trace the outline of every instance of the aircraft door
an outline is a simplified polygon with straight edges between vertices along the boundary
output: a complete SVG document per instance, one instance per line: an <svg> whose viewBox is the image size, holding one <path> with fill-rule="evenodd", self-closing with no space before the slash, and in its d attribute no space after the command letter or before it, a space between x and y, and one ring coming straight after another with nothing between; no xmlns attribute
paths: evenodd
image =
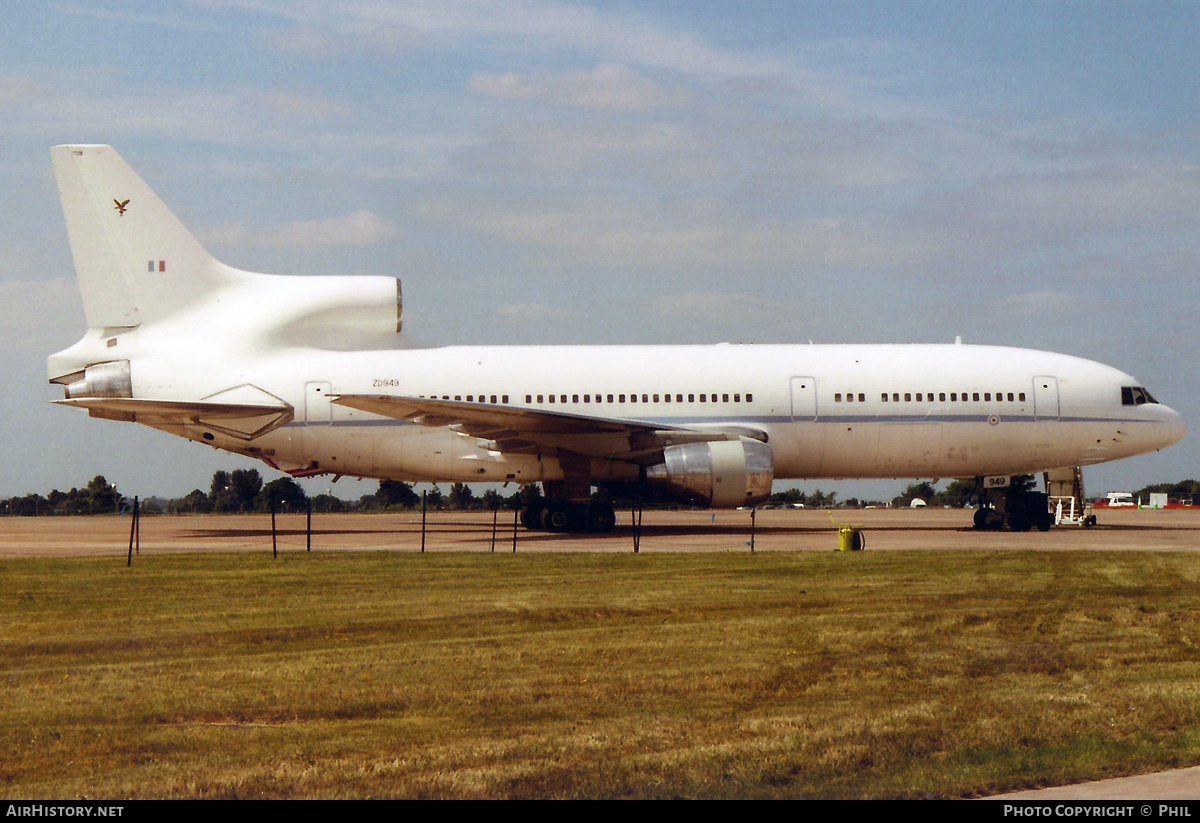
<svg viewBox="0 0 1200 823"><path fill-rule="evenodd" d="M791 402L791 416L793 421L816 421L818 414L816 391L816 379L812 377L792 377L790 382Z"/></svg>
<svg viewBox="0 0 1200 823"><path fill-rule="evenodd" d="M331 391L331 384L327 382L307 382L305 386L305 424L310 425L330 425L332 421L332 404L329 398Z"/></svg>
<svg viewBox="0 0 1200 823"><path fill-rule="evenodd" d="M1053 376L1034 376L1033 381L1034 415L1037 420L1057 420L1060 415L1060 403L1057 378Z"/></svg>

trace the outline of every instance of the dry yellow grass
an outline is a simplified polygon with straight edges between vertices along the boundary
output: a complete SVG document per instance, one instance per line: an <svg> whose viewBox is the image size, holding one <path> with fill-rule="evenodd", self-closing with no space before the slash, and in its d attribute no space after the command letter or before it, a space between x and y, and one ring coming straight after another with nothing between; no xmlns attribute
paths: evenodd
<svg viewBox="0 0 1200 823"><path fill-rule="evenodd" d="M0 562L0 753L0 795L7 797L955 797L1200 763L1200 619L1194 558L1184 553L1033 552L691 553L286 553L274 561L268 552L143 555L127 570L119 557L10 559Z"/></svg>

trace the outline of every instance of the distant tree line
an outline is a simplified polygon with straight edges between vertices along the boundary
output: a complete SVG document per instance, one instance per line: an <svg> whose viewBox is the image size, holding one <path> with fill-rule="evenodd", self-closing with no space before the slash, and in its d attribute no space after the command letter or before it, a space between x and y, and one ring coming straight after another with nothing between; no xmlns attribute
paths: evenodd
<svg viewBox="0 0 1200 823"><path fill-rule="evenodd" d="M1196 495L1200 495L1200 481L1189 479L1175 483L1164 483L1152 484L1133 492L1134 498L1146 501L1151 493L1166 493L1172 500L1182 500L1189 503L1194 500Z"/></svg>
<svg viewBox="0 0 1200 823"><path fill-rule="evenodd" d="M97 475L83 489L73 488L66 493L54 488L46 497L39 494L29 494L0 501L0 510L6 515L18 516L115 514L120 512L123 499L115 487L101 475Z"/></svg>
<svg viewBox="0 0 1200 823"><path fill-rule="evenodd" d="M282 477L266 483L256 468L214 472L207 493L198 488L179 498L148 497L140 502L144 514L224 513L279 512L305 511L310 503L314 512L379 512L420 509L423 496L408 483L390 480L380 481L377 491L350 502L324 492L310 498L292 477ZM132 508L132 498L124 496L102 476L97 476L83 488L62 492L56 489L47 495L31 494L0 500L0 516L30 516L118 514ZM537 486L520 486L507 497L492 488L477 496L465 483L453 483L446 494L435 484L425 494L425 505L434 510L490 511L494 509L515 510L526 504L534 505L543 497Z"/></svg>
<svg viewBox="0 0 1200 823"><path fill-rule="evenodd" d="M836 492L824 493L818 490L808 494L795 488L772 494L767 505L784 507L801 505L807 508L859 508L875 506L909 507L914 499L923 499L928 505L962 507L974 493L975 482L954 480L945 489L938 491L929 481L919 481L909 485L903 492L887 501L877 500L864 500L853 497L838 501Z"/></svg>
<svg viewBox="0 0 1200 823"><path fill-rule="evenodd" d="M291 476L265 482L256 468L214 472L208 492L197 488L181 498L148 498L141 502L145 514L172 513L245 513L270 511L289 512L304 511L310 503L314 512L381 512L420 509L423 496L408 483L390 480L380 481L377 491L350 502L324 492L310 498ZM83 489L73 488L66 492L52 490L48 495L30 494L0 500L0 516L29 516L118 514L132 507L132 499L124 497L104 476L98 474ZM806 493L794 488L772 494L766 505L778 507L837 508L858 508L870 506L908 507L917 498L932 506L963 507L975 493L975 481L955 480L939 491L928 481L916 481L889 502L853 499L839 501L837 493L817 491ZM465 483L453 483L445 493L435 484L425 492L425 505L432 510L484 511L501 510L512 511L527 505L536 506L543 497L537 485L519 486L507 496L492 488L477 496ZM1176 499L1191 499L1191 495L1200 495L1200 481L1190 479L1179 482L1152 484L1134 492L1135 497L1146 499L1150 493L1166 493ZM1032 475L1023 475L1016 482L1030 488L1036 483Z"/></svg>

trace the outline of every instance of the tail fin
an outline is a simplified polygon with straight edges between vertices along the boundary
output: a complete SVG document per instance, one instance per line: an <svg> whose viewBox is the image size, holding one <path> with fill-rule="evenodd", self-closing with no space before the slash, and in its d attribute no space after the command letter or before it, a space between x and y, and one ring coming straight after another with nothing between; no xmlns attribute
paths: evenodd
<svg viewBox="0 0 1200 823"><path fill-rule="evenodd" d="M101 145L66 145L53 148L51 153L88 325L92 328L132 327L151 323L180 309L201 295L237 278L237 272L215 260L112 147Z"/></svg>
<svg viewBox="0 0 1200 823"><path fill-rule="evenodd" d="M89 330L76 345L50 356L47 366L51 382L72 384L93 365L124 360L134 348L121 344L122 331L154 327L168 337L232 346L243 352L281 345L342 350L391 347L400 344L402 298L399 279L385 276L294 276L251 273L228 266L213 258L113 148L102 145L66 145L53 148L51 153Z"/></svg>

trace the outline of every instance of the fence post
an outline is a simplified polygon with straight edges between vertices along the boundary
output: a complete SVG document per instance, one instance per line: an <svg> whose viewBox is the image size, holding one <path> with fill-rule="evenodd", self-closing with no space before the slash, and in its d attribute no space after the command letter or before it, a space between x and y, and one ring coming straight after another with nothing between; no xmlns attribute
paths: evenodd
<svg viewBox="0 0 1200 823"><path fill-rule="evenodd" d="M138 553L140 556L140 534L138 521L139 499L135 494L134 504L131 521L131 526L128 555L127 560L127 567L131 567L134 550L136 536L138 544Z"/></svg>

